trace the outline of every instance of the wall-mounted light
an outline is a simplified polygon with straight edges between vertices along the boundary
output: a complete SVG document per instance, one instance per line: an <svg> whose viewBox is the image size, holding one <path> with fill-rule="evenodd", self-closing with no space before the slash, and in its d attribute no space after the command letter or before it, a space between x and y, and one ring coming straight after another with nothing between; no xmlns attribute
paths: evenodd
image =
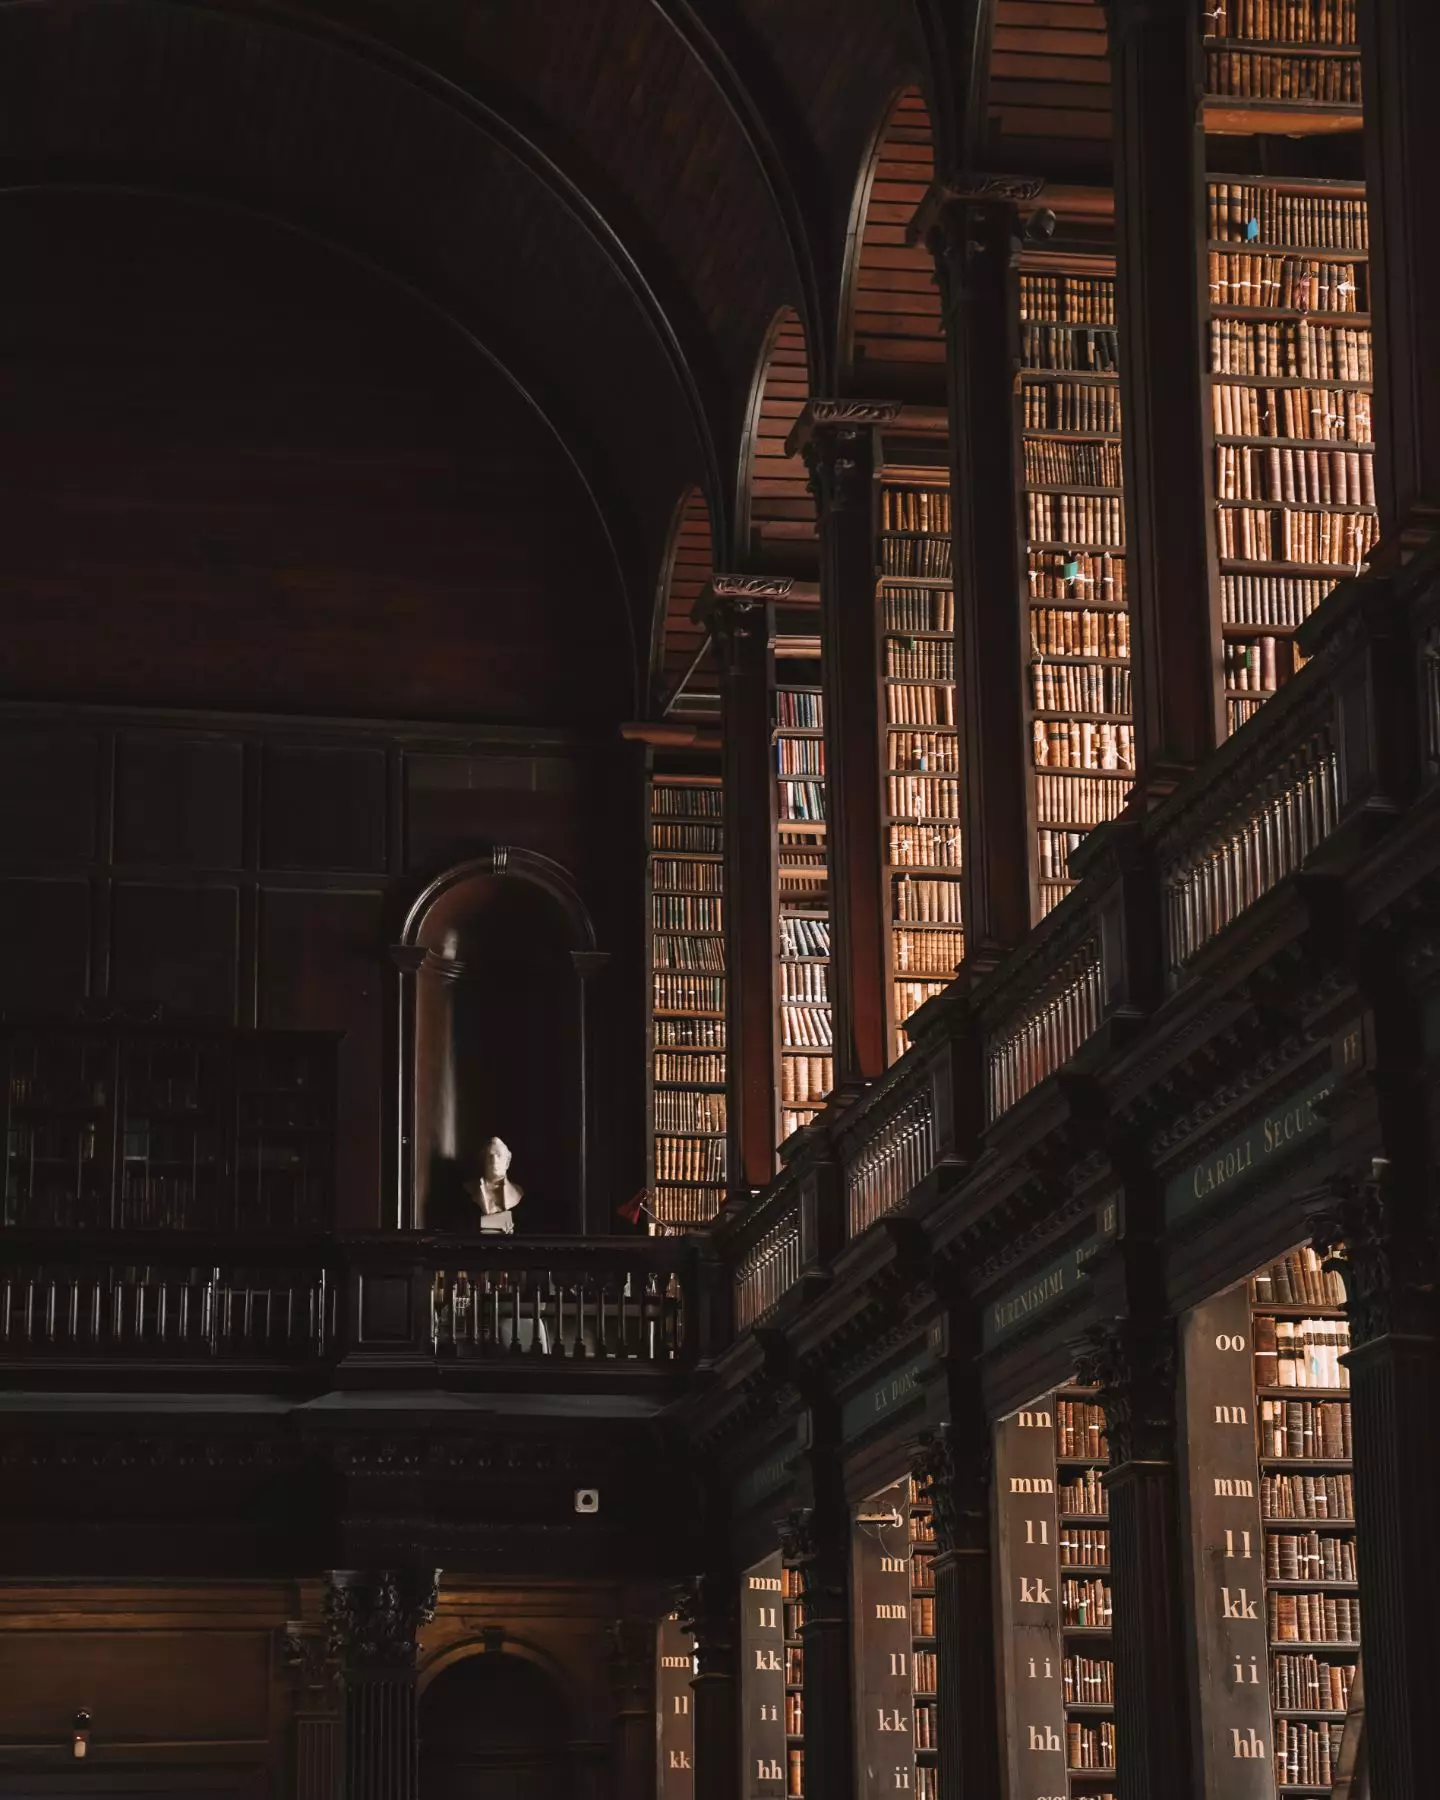
<svg viewBox="0 0 1440 1800"><path fill-rule="evenodd" d="M74 1714L72 1724L72 1753L75 1759L84 1759L88 1753L91 1723L91 1716L88 1710L81 1709Z"/></svg>

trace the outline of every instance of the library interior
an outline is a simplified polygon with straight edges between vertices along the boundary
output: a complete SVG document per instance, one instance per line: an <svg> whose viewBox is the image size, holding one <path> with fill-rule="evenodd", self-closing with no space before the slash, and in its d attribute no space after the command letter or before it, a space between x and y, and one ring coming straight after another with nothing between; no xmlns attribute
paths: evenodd
<svg viewBox="0 0 1440 1800"><path fill-rule="evenodd" d="M34 0L0 6L0 440L4 446L0 708L0 1800L1436 1800L1440 1780L1440 229L1440 6L1430 0Z"/></svg>

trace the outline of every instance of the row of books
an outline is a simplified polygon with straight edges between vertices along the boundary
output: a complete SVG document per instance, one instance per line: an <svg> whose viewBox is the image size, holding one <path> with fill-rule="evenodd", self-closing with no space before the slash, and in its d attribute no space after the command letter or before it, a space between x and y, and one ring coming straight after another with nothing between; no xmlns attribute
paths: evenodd
<svg viewBox="0 0 1440 1800"><path fill-rule="evenodd" d="M726 1042L724 1018L658 1018L653 1022L654 1041L657 1046L672 1046L685 1048L723 1051Z"/></svg>
<svg viewBox="0 0 1440 1800"><path fill-rule="evenodd" d="M1342 45L1358 42L1357 0L1214 0L1213 9L1203 15L1208 22L1206 36L1223 38L1272 39L1301 44Z"/></svg>
<svg viewBox="0 0 1440 1800"><path fill-rule="evenodd" d="M914 1689L917 1694L934 1694L937 1690L937 1659L935 1651L923 1650L914 1652L913 1669Z"/></svg>
<svg viewBox="0 0 1440 1800"><path fill-rule="evenodd" d="M1028 370L1048 370L1105 373L1116 372L1118 365L1118 333L1111 327L1075 327L1056 324L1025 322L1022 327L1022 366Z"/></svg>
<svg viewBox="0 0 1440 1800"><path fill-rule="evenodd" d="M1089 277L1072 274L1021 273L1019 280L1020 317L1024 320L1047 320L1061 323L1115 325L1115 282L1109 277Z"/></svg>
<svg viewBox="0 0 1440 1800"><path fill-rule="evenodd" d="M1258 1403L1260 1454L1265 1457L1312 1460L1348 1460L1352 1456L1351 1411L1349 1402L1322 1402L1264 1399Z"/></svg>
<svg viewBox="0 0 1440 1800"><path fill-rule="evenodd" d="M1065 1567L1108 1567L1110 1560L1110 1535L1107 1529L1067 1526L1061 1529L1058 1542L1060 1566Z"/></svg>
<svg viewBox="0 0 1440 1800"><path fill-rule="evenodd" d="M1324 1474L1287 1474L1262 1475L1260 1490L1261 1514L1264 1519L1300 1519L1333 1522L1354 1520L1352 1476L1346 1473Z"/></svg>
<svg viewBox="0 0 1440 1800"><path fill-rule="evenodd" d="M1109 722L1038 720L1033 721L1034 767L1072 768L1092 770L1134 771L1134 731L1132 725Z"/></svg>
<svg viewBox="0 0 1440 1800"><path fill-rule="evenodd" d="M949 535L952 528L950 493L947 487L903 488L885 485L881 488L881 531L886 532L904 532Z"/></svg>
<svg viewBox="0 0 1440 1800"><path fill-rule="evenodd" d="M920 1549L914 1549L911 1558L911 1580L912 1590L933 1589L935 1585L934 1552Z"/></svg>
<svg viewBox="0 0 1440 1800"><path fill-rule="evenodd" d="M724 981L721 976L656 972L653 977L653 1003L656 1011L723 1013L725 1004Z"/></svg>
<svg viewBox="0 0 1440 1800"><path fill-rule="evenodd" d="M780 1010L782 1046L788 1048L829 1048L833 1043L833 1023L829 1006L812 1003L781 1003Z"/></svg>
<svg viewBox="0 0 1440 1800"><path fill-rule="evenodd" d="M1045 382L1021 380L1022 427L1028 431L1047 431L1116 436L1121 431L1121 411L1118 385L1108 382Z"/></svg>
<svg viewBox="0 0 1440 1800"><path fill-rule="evenodd" d="M1308 318L1264 320L1221 317L1209 321L1210 372L1286 379L1295 378L1328 381L1369 381L1373 379L1373 338L1369 327L1317 322Z"/></svg>
<svg viewBox="0 0 1440 1800"><path fill-rule="evenodd" d="M1102 1472L1094 1467L1082 1471L1072 1479L1057 1483L1058 1508L1062 1515L1104 1518L1108 1512L1107 1496L1104 1489Z"/></svg>
<svg viewBox="0 0 1440 1800"><path fill-rule="evenodd" d="M1116 1767L1115 1756L1116 1739L1114 1721L1102 1721L1094 1726L1070 1719L1065 1726L1067 1768L1071 1770L1112 1770Z"/></svg>
<svg viewBox="0 0 1440 1800"><path fill-rule="evenodd" d="M778 784L778 798L779 818L788 821L821 822L826 818L824 782L800 780L780 780Z"/></svg>
<svg viewBox="0 0 1440 1800"><path fill-rule="evenodd" d="M780 735L775 744L777 772L783 775L812 775L823 777L825 773L825 746L823 737L800 737Z"/></svg>
<svg viewBox="0 0 1440 1800"><path fill-rule="evenodd" d="M1035 601L1066 601L1123 606L1126 600L1126 567L1123 554L1107 552L1099 554L1078 550L1068 552L1032 550L1027 553L1027 574L1030 600Z"/></svg>
<svg viewBox="0 0 1440 1800"><path fill-rule="evenodd" d="M1122 610L1104 611L1082 608L1032 607L1030 613L1031 645L1036 655L1081 655L1124 659L1130 656L1130 636L1128 612Z"/></svg>
<svg viewBox="0 0 1440 1800"><path fill-rule="evenodd" d="M887 850L889 866L897 868L962 868L961 834L959 828L929 823L912 822L907 824L890 826L887 830Z"/></svg>
<svg viewBox="0 0 1440 1800"><path fill-rule="evenodd" d="M1117 442L1078 442L1028 437L1024 442L1024 473L1026 482L1038 486L1068 486L1119 489L1122 484L1121 448Z"/></svg>
<svg viewBox="0 0 1440 1800"><path fill-rule="evenodd" d="M962 887L959 881L916 878L904 876L896 880L893 890L895 920L906 922L960 924L962 920Z"/></svg>
<svg viewBox="0 0 1440 1800"><path fill-rule="evenodd" d="M1271 1705L1278 1710L1334 1712L1342 1714L1347 1711L1355 1672L1354 1663L1327 1661L1311 1653L1299 1654L1276 1654L1271 1660Z"/></svg>
<svg viewBox="0 0 1440 1800"><path fill-rule="evenodd" d="M1269 1305L1294 1305L1341 1308L1346 1300L1343 1278L1337 1269L1326 1269L1315 1250L1306 1248L1292 1251L1252 1277L1251 1290L1252 1305L1261 1309Z"/></svg>
<svg viewBox="0 0 1440 1800"><path fill-rule="evenodd" d="M698 785L664 782L658 780L653 783L651 791L651 809L653 817L683 817L717 819L723 818L723 795L719 787L712 784Z"/></svg>
<svg viewBox="0 0 1440 1800"><path fill-rule="evenodd" d="M793 1737L803 1736L804 1731L803 1716L803 1691L796 1690L786 1693L786 1735Z"/></svg>
<svg viewBox="0 0 1440 1800"><path fill-rule="evenodd" d="M895 930L892 955L894 971L900 973L939 974L947 977L954 974L962 949L962 943L959 931L926 931Z"/></svg>
<svg viewBox="0 0 1440 1800"><path fill-rule="evenodd" d="M1114 1705L1114 1667L1111 1661L1078 1656L1065 1656L1062 1665L1062 1676L1064 1688L1064 1701L1067 1706L1084 1705Z"/></svg>
<svg viewBox="0 0 1440 1800"><path fill-rule="evenodd" d="M721 1085L725 1079L725 1064L723 1055L703 1052L669 1051L656 1051L653 1060L653 1077L655 1081L707 1085Z"/></svg>
<svg viewBox="0 0 1440 1800"><path fill-rule="evenodd" d="M1339 1360L1350 1348L1350 1323L1339 1318L1294 1320L1257 1315L1253 1323L1256 1386L1341 1389L1349 1388L1349 1369Z"/></svg>
<svg viewBox="0 0 1440 1800"><path fill-rule="evenodd" d="M1038 818L1048 824L1092 827L1117 816L1123 808L1130 784L1127 780L1084 777L1040 776L1036 780Z"/></svg>
<svg viewBox="0 0 1440 1800"><path fill-rule="evenodd" d="M798 828L781 827L776 835L780 853L777 869L777 881L780 892L789 902L800 898L807 904L822 904L828 877L826 850L814 837L812 828Z"/></svg>
<svg viewBox="0 0 1440 1800"><path fill-rule="evenodd" d="M1216 434L1223 437L1270 438L1369 445L1372 439L1371 396L1366 392L1318 387L1257 388L1219 382L1212 387L1212 418Z"/></svg>
<svg viewBox="0 0 1440 1800"><path fill-rule="evenodd" d="M915 1706L913 1710L914 1726L914 1747L919 1750L930 1750L938 1748L936 1713L935 1704L924 1703Z"/></svg>
<svg viewBox="0 0 1440 1800"><path fill-rule="evenodd" d="M656 858L652 865L652 887L655 891L719 894L723 891L723 865L718 861L666 856Z"/></svg>
<svg viewBox="0 0 1440 1800"><path fill-rule="evenodd" d="M1344 1728L1342 1724L1299 1722L1281 1719L1275 1721L1274 1761L1276 1782L1281 1787L1331 1788L1337 1771Z"/></svg>
<svg viewBox="0 0 1440 1800"><path fill-rule="evenodd" d="M786 1139L812 1122L819 1110L818 1102L815 1106L797 1108L793 1107L782 1108L779 1141L783 1143Z"/></svg>
<svg viewBox="0 0 1440 1800"><path fill-rule="evenodd" d="M1211 250L1208 254L1209 299L1212 306L1339 314L1368 312L1368 264L1351 261L1266 251Z"/></svg>
<svg viewBox="0 0 1440 1800"><path fill-rule="evenodd" d="M911 1630L913 1636L930 1637L935 1636L935 1599L929 1596L913 1596L910 1603L911 1615Z"/></svg>
<svg viewBox="0 0 1440 1800"><path fill-rule="evenodd" d="M1100 1405L1089 1402L1057 1398L1054 1411L1055 1455L1061 1459L1088 1458L1103 1461L1108 1459L1108 1446L1105 1434L1106 1424L1104 1410Z"/></svg>
<svg viewBox="0 0 1440 1800"><path fill-rule="evenodd" d="M958 820L960 816L960 782L955 776L892 774L887 776L888 805L892 816Z"/></svg>
<svg viewBox="0 0 1440 1800"><path fill-rule="evenodd" d="M1060 1585L1061 1622L1066 1626L1079 1628L1108 1629L1112 1622L1112 1596L1109 1582L1099 1577L1082 1578L1065 1577Z"/></svg>
<svg viewBox="0 0 1440 1800"><path fill-rule="evenodd" d="M1241 505L1218 505L1216 511L1219 555L1226 560L1292 562L1352 569L1364 561L1378 537L1378 520L1372 512L1296 511L1288 505L1270 508Z"/></svg>
<svg viewBox="0 0 1440 1800"><path fill-rule="evenodd" d="M688 1137L666 1136L657 1134L654 1141L655 1177L657 1181L723 1181L726 1173L724 1140L711 1137Z"/></svg>
<svg viewBox="0 0 1440 1800"><path fill-rule="evenodd" d="M657 1184L651 1191L649 1205L657 1220L667 1225L684 1226L700 1224L712 1219L724 1204L725 1192L723 1185L674 1187Z"/></svg>
<svg viewBox="0 0 1440 1800"><path fill-rule="evenodd" d="M881 575L893 577L951 579L953 573L952 554L952 539L948 536L892 536L881 538Z"/></svg>
<svg viewBox="0 0 1440 1800"><path fill-rule="evenodd" d="M1250 718L1254 717L1268 696L1262 694L1254 696L1227 696L1225 701L1226 713L1226 733L1231 736L1242 727Z"/></svg>
<svg viewBox="0 0 1440 1800"><path fill-rule="evenodd" d="M1285 191L1282 187L1241 182L1210 182L1207 186L1207 213L1209 237L1216 241L1252 241L1295 248L1367 250L1369 245L1367 202L1362 198Z"/></svg>
<svg viewBox="0 0 1440 1800"><path fill-rule="evenodd" d="M1042 826L1037 829L1038 873L1041 879L1049 881L1070 879L1068 865L1069 853L1082 842L1085 835L1083 831L1059 830Z"/></svg>
<svg viewBox="0 0 1440 1800"><path fill-rule="evenodd" d="M953 732L900 730L890 729L887 734L887 764L889 769L896 771L914 770L924 772L959 772L959 737Z"/></svg>
<svg viewBox="0 0 1440 1800"><path fill-rule="evenodd" d="M952 632L955 624L953 586L921 587L882 587L881 599L883 628L889 631L931 631Z"/></svg>
<svg viewBox="0 0 1440 1800"><path fill-rule="evenodd" d="M1301 578L1284 576L1228 574L1220 578L1222 618L1226 624L1265 625L1294 628L1304 621L1333 589L1333 583L1323 578Z"/></svg>
<svg viewBox="0 0 1440 1800"><path fill-rule="evenodd" d="M886 688L887 722L892 725L931 725L954 726L956 722L953 686L943 685L898 684Z"/></svg>
<svg viewBox="0 0 1440 1800"><path fill-rule="evenodd" d="M1352 449L1308 449L1216 445L1216 494L1223 499L1257 499L1305 504L1374 506L1376 502L1372 455Z"/></svg>
<svg viewBox="0 0 1440 1800"><path fill-rule="evenodd" d="M1311 1532L1305 1534L1267 1533L1265 1537L1265 1571L1267 1579L1283 1581L1306 1581L1336 1583L1357 1581L1354 1540L1353 1535Z"/></svg>
<svg viewBox="0 0 1440 1800"><path fill-rule="evenodd" d="M902 1023L910 1018L919 1008L944 991L949 982L944 979L928 980L893 980L894 1011L897 1022ZM904 1053L907 1044L897 1038L895 1050L897 1056ZM957 963L964 949L958 941L954 945L955 959Z"/></svg>
<svg viewBox="0 0 1440 1800"><path fill-rule="evenodd" d="M780 688L775 693L776 724L779 729L822 730L824 725L823 693L817 690Z"/></svg>
<svg viewBox="0 0 1440 1800"><path fill-rule="evenodd" d="M1130 667L1112 663L1053 663L1038 661L1031 666L1032 702L1037 710L1108 713L1128 717L1132 707Z"/></svg>
<svg viewBox="0 0 1440 1800"><path fill-rule="evenodd" d="M827 1005L831 999L828 990L830 967L827 962L795 962L783 960L779 963L781 998Z"/></svg>
<svg viewBox="0 0 1440 1800"><path fill-rule="evenodd" d="M723 931L723 902L719 895L698 895L669 893L652 893L652 924L656 931Z"/></svg>
<svg viewBox="0 0 1440 1800"><path fill-rule="evenodd" d="M830 953L830 929L828 919L787 916L780 919L780 953L782 957L828 957Z"/></svg>
<svg viewBox="0 0 1440 1800"><path fill-rule="evenodd" d="M1289 659L1290 644L1286 639L1277 653L1277 640L1270 635L1248 641L1228 641L1223 645L1222 664L1224 683L1227 689L1273 693L1278 688L1281 657Z"/></svg>
<svg viewBox="0 0 1440 1800"><path fill-rule="evenodd" d="M889 677L904 680L933 680L954 681L954 643L952 638L926 638L918 639L887 636L884 642L884 672Z"/></svg>
<svg viewBox="0 0 1440 1800"><path fill-rule="evenodd" d="M1205 56L1205 90L1209 96L1308 102L1327 105L1360 105L1362 88L1360 58L1255 52L1208 50Z"/></svg>
<svg viewBox="0 0 1440 1800"><path fill-rule="evenodd" d="M677 1132L722 1133L726 1130L726 1097L723 1093L691 1092L676 1090L660 1090L654 1097L654 1122L657 1130Z"/></svg>
<svg viewBox="0 0 1440 1800"><path fill-rule="evenodd" d="M1316 1592L1291 1593L1271 1591L1266 1594L1269 1637L1272 1643L1358 1644L1360 1640L1360 1604L1357 1597Z"/></svg>
<svg viewBox="0 0 1440 1800"><path fill-rule="evenodd" d="M655 823L651 829L652 848L661 851L676 851L718 855L723 854L723 828L718 825L691 825L668 823Z"/></svg>
<svg viewBox="0 0 1440 1800"><path fill-rule="evenodd" d="M1124 507L1120 497L1028 492L1027 497L1027 532L1031 540L1108 548L1123 548L1125 541Z"/></svg>
<svg viewBox="0 0 1440 1800"><path fill-rule="evenodd" d="M725 945L723 937L664 934L656 934L653 939L653 967L658 970L690 970L723 972L725 968Z"/></svg>

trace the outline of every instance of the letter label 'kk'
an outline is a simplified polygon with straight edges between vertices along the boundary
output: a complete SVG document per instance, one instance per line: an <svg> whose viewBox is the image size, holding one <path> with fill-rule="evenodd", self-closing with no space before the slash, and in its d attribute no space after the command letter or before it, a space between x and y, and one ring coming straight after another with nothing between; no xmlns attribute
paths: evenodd
<svg viewBox="0 0 1440 1800"><path fill-rule="evenodd" d="M669 1753L669 1762L668 1766L672 1769L690 1769L691 1765L688 1753L683 1750L672 1749Z"/></svg>
<svg viewBox="0 0 1440 1800"><path fill-rule="evenodd" d="M756 1670L768 1672L780 1670L781 1666L777 1651L756 1649L755 1654L756 1659L755 1666Z"/></svg>
<svg viewBox="0 0 1440 1800"><path fill-rule="evenodd" d="M1052 1593L1041 1578L1029 1578L1022 1576L1018 1577L1020 1589L1020 1602L1024 1604L1050 1604L1052 1600Z"/></svg>
<svg viewBox="0 0 1440 1800"><path fill-rule="evenodd" d="M1257 1619L1257 1603L1249 1599L1247 1590L1243 1588L1236 1589L1233 1599L1231 1589L1222 1586L1223 1618L1253 1620Z"/></svg>

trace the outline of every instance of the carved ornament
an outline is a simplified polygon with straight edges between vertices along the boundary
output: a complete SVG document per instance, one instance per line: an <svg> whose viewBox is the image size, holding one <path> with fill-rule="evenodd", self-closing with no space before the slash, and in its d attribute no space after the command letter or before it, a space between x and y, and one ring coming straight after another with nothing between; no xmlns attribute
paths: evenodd
<svg viewBox="0 0 1440 1800"><path fill-rule="evenodd" d="M439 1570L403 1569L376 1571L329 1570L326 1577L325 1608L329 1648L347 1673L406 1673L415 1670L418 1629L435 1617Z"/></svg>
<svg viewBox="0 0 1440 1800"><path fill-rule="evenodd" d="M1097 1387L1097 1399L1105 1412L1111 1471L1133 1462L1164 1463L1174 1461L1175 1403L1177 1360L1173 1322L1128 1318L1094 1326L1077 1347L1076 1364L1078 1381Z"/></svg>

